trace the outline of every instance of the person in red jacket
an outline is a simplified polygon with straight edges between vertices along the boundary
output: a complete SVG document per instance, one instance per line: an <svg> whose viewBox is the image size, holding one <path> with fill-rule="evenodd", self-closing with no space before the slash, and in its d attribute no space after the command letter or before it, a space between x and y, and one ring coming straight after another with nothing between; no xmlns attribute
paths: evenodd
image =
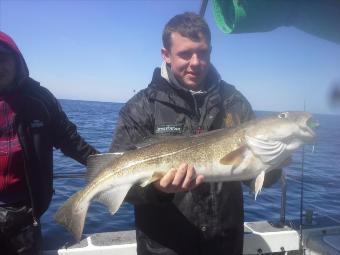
<svg viewBox="0 0 340 255"><path fill-rule="evenodd" d="M64 154L71 157L81 163L86 165L86 160L89 155L97 153L95 149L87 143L77 132L77 128L67 117L56 98L36 81L30 78L26 63L20 51L13 40L6 34L0 31L0 242L1 254L40 254L41 232L39 218L47 209L51 200L53 192L53 147L61 149Z"/></svg>

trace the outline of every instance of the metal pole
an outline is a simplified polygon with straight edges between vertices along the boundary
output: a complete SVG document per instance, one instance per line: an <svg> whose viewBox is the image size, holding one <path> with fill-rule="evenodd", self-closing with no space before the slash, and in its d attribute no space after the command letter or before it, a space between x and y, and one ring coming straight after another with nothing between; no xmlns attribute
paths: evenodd
<svg viewBox="0 0 340 255"><path fill-rule="evenodd" d="M303 235L303 213L304 195L304 160L305 152L305 148L303 145L302 149L302 153L301 172L301 190L300 197L301 195L300 202L300 246L301 254L305 254L304 252Z"/></svg>
<svg viewBox="0 0 340 255"><path fill-rule="evenodd" d="M287 189L286 174L284 170L285 169L282 169L282 173L280 181L281 183L281 202L280 217L280 221L279 223L282 228L285 224L285 220L286 206L286 195Z"/></svg>
<svg viewBox="0 0 340 255"><path fill-rule="evenodd" d="M2 29L2 0L0 0L0 32Z"/></svg>
<svg viewBox="0 0 340 255"><path fill-rule="evenodd" d="M207 6L208 0L202 0L201 3L200 9L199 11L199 15L202 17L204 17Z"/></svg>

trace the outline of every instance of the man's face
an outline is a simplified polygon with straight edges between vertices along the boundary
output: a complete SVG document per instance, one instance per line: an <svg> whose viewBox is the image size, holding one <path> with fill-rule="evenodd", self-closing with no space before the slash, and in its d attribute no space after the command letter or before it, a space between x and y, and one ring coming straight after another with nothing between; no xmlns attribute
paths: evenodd
<svg viewBox="0 0 340 255"><path fill-rule="evenodd" d="M13 54L0 52L0 91L1 91L12 84L11 83L15 80L16 68L15 59Z"/></svg>
<svg viewBox="0 0 340 255"><path fill-rule="evenodd" d="M179 81L181 85L189 89L194 90L199 90L202 82L205 78L208 72L210 63L210 55L211 49L210 45L206 40L202 34L199 41L193 41L189 38L181 36L179 33L175 32L171 34L171 48L168 50L164 48L161 49L162 56L166 63L170 65L175 78Z"/></svg>

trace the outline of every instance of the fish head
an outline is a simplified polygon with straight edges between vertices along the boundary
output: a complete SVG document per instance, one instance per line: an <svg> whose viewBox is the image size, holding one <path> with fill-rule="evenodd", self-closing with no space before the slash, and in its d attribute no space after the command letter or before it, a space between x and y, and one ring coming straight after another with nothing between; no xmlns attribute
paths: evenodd
<svg viewBox="0 0 340 255"><path fill-rule="evenodd" d="M316 135L314 130L319 124L315 121L310 113L306 112L281 112L274 116L267 118L260 119L256 121L246 129L246 134L247 136L263 140L271 141L275 141L288 142L291 140L298 139L304 143L313 141Z"/></svg>
<svg viewBox="0 0 340 255"><path fill-rule="evenodd" d="M312 142L315 138L316 135L314 130L319 124L313 119L311 114L306 112L282 112L271 117L255 120L252 124L247 127L245 131L245 136L247 144L255 155L259 157L263 163L277 166L285 160L290 157L291 153L293 152L301 146L306 143Z"/></svg>

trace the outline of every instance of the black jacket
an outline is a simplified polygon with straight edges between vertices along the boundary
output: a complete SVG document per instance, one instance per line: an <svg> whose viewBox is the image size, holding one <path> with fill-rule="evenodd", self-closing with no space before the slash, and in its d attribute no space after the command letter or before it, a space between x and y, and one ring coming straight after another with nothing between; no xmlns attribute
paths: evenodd
<svg viewBox="0 0 340 255"><path fill-rule="evenodd" d="M39 83L27 77L14 89L8 93L9 96L3 95L4 99L9 103L16 113L15 127L18 133L20 142L24 152L25 170L25 175L30 197L30 202L33 207L33 213L35 218L39 218L47 209L52 197L53 191L53 147L60 149L65 154L85 165L88 155L96 153L95 149L85 142L83 138L77 133L76 127L66 116L56 98L45 88L40 86Z"/></svg>
<svg viewBox="0 0 340 255"><path fill-rule="evenodd" d="M243 245L243 196L240 182L229 182L225 183L205 183L193 190L185 193L178 193L174 195L167 195L157 191L150 185L143 189L136 186L129 192L127 200L135 205L135 215L137 235L137 248L138 254L241 254ZM207 85L204 92L195 94L163 78L159 68L155 70L151 84L137 94L122 108L116 130L111 147L111 151L121 151L134 149L135 145L154 135L188 135L220 128L231 128L254 117L254 113L245 97L232 86L221 80L216 72L211 68L206 83Z"/></svg>

